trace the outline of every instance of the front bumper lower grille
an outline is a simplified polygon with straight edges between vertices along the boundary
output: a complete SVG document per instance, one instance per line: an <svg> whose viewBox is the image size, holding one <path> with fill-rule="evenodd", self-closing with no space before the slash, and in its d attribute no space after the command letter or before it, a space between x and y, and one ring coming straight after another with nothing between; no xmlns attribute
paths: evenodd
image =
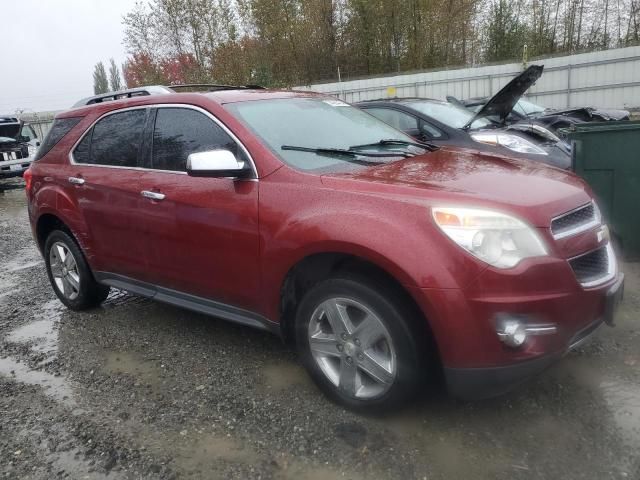
<svg viewBox="0 0 640 480"><path fill-rule="evenodd" d="M579 283L584 287L593 287L611 280L615 276L617 267L615 255L610 244L571 259L570 258L569 263Z"/></svg>

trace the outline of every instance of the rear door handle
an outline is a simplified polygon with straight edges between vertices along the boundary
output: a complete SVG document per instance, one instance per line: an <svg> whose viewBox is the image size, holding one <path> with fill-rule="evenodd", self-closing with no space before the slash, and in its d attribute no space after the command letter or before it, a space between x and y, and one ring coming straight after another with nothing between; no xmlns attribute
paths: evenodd
<svg viewBox="0 0 640 480"><path fill-rule="evenodd" d="M85 181L83 178L77 177L68 177L68 182L75 185L82 185L86 182Z"/></svg>
<svg viewBox="0 0 640 480"><path fill-rule="evenodd" d="M160 193L151 191L141 191L141 195L146 198L153 200L160 201L164 199L165 198L165 194Z"/></svg>

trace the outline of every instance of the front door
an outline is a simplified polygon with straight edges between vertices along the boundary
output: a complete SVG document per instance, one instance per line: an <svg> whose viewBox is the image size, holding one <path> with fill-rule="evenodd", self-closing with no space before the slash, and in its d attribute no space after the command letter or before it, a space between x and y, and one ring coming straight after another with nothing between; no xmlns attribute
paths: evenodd
<svg viewBox="0 0 640 480"><path fill-rule="evenodd" d="M143 203L144 218L141 224L147 243L148 272L157 285L251 310L257 306L260 278L259 264L258 193L259 183L255 180L236 180L228 178L211 178L191 177L186 174L186 160L190 153L225 148L237 155L245 155L240 146L209 114L195 107L159 107L153 113L153 133L149 168L142 176L141 183L148 194Z"/></svg>

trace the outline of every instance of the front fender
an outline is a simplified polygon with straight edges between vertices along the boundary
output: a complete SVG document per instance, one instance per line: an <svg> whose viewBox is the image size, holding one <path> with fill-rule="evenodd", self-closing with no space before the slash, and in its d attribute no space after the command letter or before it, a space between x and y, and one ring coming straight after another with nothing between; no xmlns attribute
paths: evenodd
<svg viewBox="0 0 640 480"><path fill-rule="evenodd" d="M280 183L263 181L260 188L260 205L261 257L266 308L269 318L277 318L281 288L288 272L304 258L318 253L340 253L364 259L390 274L400 283L408 287L431 288L462 288L478 276L485 266L465 253L439 231L431 219L427 208L422 203L408 201L406 197L400 198L340 190L288 181Z"/></svg>

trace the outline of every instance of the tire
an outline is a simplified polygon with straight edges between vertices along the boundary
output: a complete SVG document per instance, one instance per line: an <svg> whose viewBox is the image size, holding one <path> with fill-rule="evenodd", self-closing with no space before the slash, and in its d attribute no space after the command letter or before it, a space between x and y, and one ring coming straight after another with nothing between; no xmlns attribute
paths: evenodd
<svg viewBox="0 0 640 480"><path fill-rule="evenodd" d="M75 240L67 232L60 230L53 230L46 239L44 250L44 257L49 280L60 301L71 310L80 311L96 307L108 296L110 288L96 282L83 254Z"/></svg>
<svg viewBox="0 0 640 480"><path fill-rule="evenodd" d="M367 411L378 411L399 405L411 399L426 382L426 356L419 347L427 344L419 333L420 329L413 326L416 315L413 309L408 307L400 295L394 294L394 290L357 276L344 276L323 281L311 288L304 296L296 312L296 344L301 360L320 389L332 400L352 410ZM336 321L338 315L347 321Z"/></svg>

